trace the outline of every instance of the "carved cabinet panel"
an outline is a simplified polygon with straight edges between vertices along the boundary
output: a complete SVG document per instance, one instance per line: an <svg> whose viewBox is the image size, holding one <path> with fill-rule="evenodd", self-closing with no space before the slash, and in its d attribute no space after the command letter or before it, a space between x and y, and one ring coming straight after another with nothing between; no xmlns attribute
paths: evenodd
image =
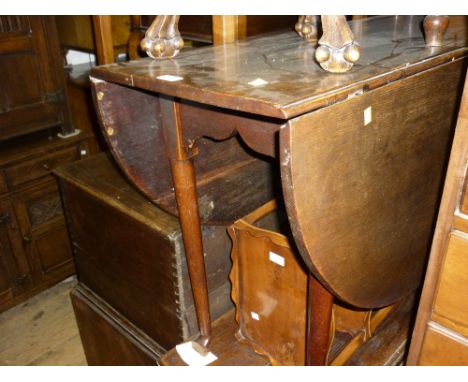
<svg viewBox="0 0 468 382"><path fill-rule="evenodd" d="M43 281L55 276L59 273L68 274L73 273L73 259L64 220L60 196L56 182L52 181L43 184L35 189L16 194L13 199L13 204L24 249L31 264L35 281Z"/></svg>

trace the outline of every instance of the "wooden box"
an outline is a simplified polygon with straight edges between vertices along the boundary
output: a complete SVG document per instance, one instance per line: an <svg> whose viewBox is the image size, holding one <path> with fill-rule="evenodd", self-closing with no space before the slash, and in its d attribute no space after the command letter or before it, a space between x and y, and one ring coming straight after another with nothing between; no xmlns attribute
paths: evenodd
<svg viewBox="0 0 468 382"><path fill-rule="evenodd" d="M125 180L105 154L100 154L90 160L65 166L56 171L60 179L63 201L74 253L79 283L85 286L161 346L165 350L197 334L197 324L181 234L177 219L158 208L139 193ZM233 306L229 296L230 287L228 275L231 264L229 259L231 244L224 226L204 226L203 231L209 292L212 316L216 318ZM76 316L81 330L80 316ZM89 341L82 339L85 346ZM88 335L82 331L82 336Z"/></svg>

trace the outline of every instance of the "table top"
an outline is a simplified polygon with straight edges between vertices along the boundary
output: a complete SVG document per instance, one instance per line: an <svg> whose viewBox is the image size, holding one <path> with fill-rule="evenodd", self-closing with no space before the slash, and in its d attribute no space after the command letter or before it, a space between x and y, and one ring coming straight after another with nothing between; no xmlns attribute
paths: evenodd
<svg viewBox="0 0 468 382"><path fill-rule="evenodd" d="M283 119L291 118L347 98L354 93L373 89L465 55L467 50L467 16L451 16L449 28L444 37L444 45L440 47L425 47L422 29L423 16L379 16L350 22L351 28L362 49L360 59L348 73L334 74L324 71L314 59L315 47L293 32L284 33L248 39L229 44L182 51L176 58L158 61L149 58L97 67L92 70L91 75L96 80L103 80L219 107Z"/></svg>

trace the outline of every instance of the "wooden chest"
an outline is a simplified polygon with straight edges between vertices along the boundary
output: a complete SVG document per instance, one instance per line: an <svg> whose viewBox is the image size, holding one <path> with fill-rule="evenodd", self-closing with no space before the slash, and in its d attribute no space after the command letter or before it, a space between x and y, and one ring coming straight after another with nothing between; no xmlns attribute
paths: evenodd
<svg viewBox="0 0 468 382"><path fill-rule="evenodd" d="M79 282L84 285L165 349L169 348L197 333L197 324L182 240L178 220L155 206L132 187L120 174L109 158L103 153L88 160L65 166L56 171L60 179L62 195L75 258ZM203 233L212 316L218 317L232 307L228 277L231 264L229 259L231 245L225 226L203 226ZM78 320L81 329L80 314Z"/></svg>

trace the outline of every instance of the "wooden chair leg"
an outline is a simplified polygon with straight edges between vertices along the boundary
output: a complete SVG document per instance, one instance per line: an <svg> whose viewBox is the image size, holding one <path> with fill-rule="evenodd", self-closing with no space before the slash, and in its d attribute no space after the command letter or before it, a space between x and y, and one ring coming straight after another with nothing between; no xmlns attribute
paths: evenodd
<svg viewBox="0 0 468 382"><path fill-rule="evenodd" d="M449 22L449 16L426 16L423 23L425 38L426 46L431 47L435 47L442 46L443 42L443 37L448 28Z"/></svg>
<svg viewBox="0 0 468 382"><path fill-rule="evenodd" d="M145 37L141 42L141 47L148 55L154 59L160 59L171 58L177 55L183 47L184 43L179 31L178 26L180 16L176 15L163 15L165 16L158 15L145 33Z"/></svg>
<svg viewBox="0 0 468 382"><path fill-rule="evenodd" d="M314 15L308 15L304 16L299 16L297 23L295 25L295 29L298 34L306 40L312 42L316 42L318 38L318 16Z"/></svg>
<svg viewBox="0 0 468 382"><path fill-rule="evenodd" d="M306 357L306 365L311 366L325 366L327 362L327 358L330 342L330 328L332 316L332 311L334 298L332 294L327 290L323 286L315 277L309 274L308 281L307 319Z"/></svg>
<svg viewBox="0 0 468 382"><path fill-rule="evenodd" d="M319 46L316 50L315 57L323 69L333 73L343 73L349 71L360 56L360 50L359 46L354 39L354 36L346 20L345 16L321 16L322 24L323 34L319 42Z"/></svg>

